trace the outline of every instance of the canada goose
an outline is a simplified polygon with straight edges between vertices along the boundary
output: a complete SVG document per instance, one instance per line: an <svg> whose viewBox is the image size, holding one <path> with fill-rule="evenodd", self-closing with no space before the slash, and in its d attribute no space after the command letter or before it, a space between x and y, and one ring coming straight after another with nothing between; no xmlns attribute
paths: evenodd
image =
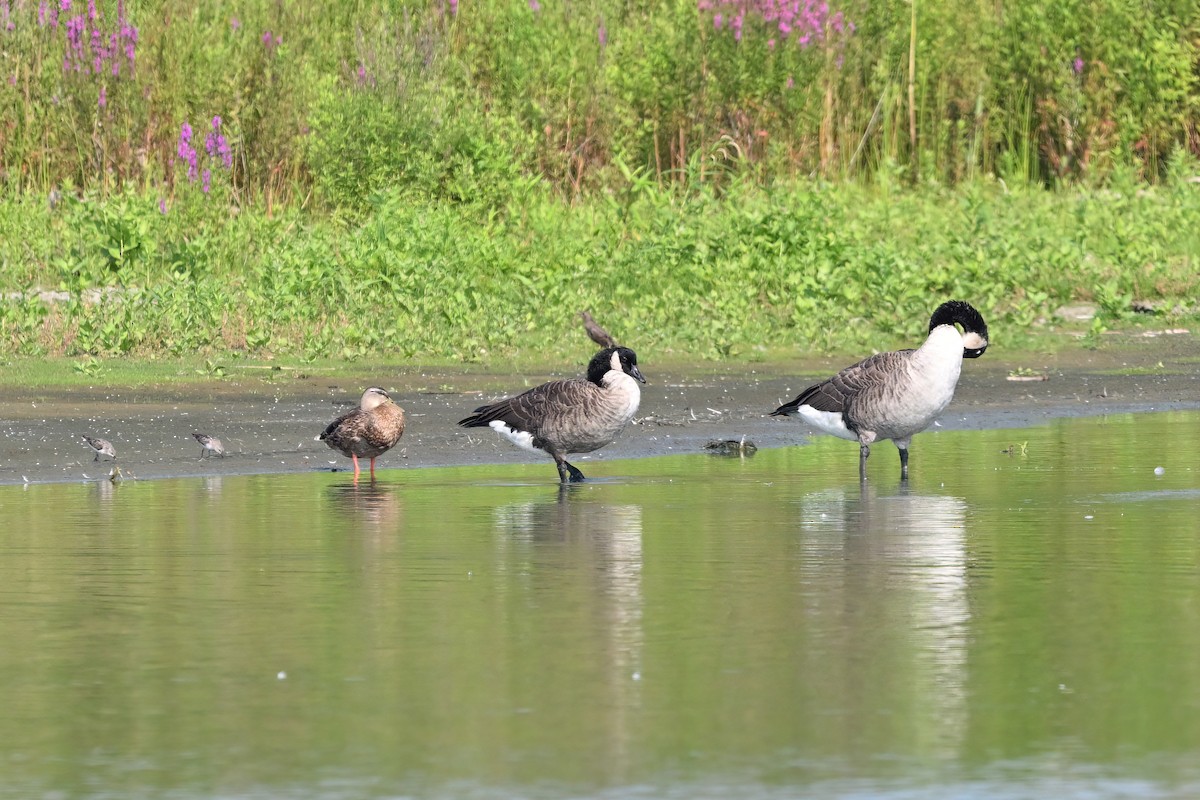
<svg viewBox="0 0 1200 800"><path fill-rule="evenodd" d="M88 447L93 450L95 454L94 461L99 461L101 455L105 455L115 460L116 456L115 448L110 442L102 438L96 438L85 435L80 435Z"/></svg>
<svg viewBox="0 0 1200 800"><path fill-rule="evenodd" d="M194 432L191 435L202 445L201 460L210 453L224 457L225 449L220 439L202 433Z"/></svg>
<svg viewBox="0 0 1200 800"><path fill-rule="evenodd" d="M579 313L585 329L590 339L602 348L611 348L619 346L614 338L605 330L598 325L587 311Z"/></svg>
<svg viewBox="0 0 1200 800"><path fill-rule="evenodd" d="M405 430L405 417L403 409L395 403L386 391L377 387L371 387L364 391L358 408L340 416L328 425L316 439L324 442L331 448L352 459L355 479L359 478L360 470L358 457L369 458L371 478L375 478L375 459L390 449L399 441Z"/></svg>
<svg viewBox="0 0 1200 800"><path fill-rule="evenodd" d="M533 452L543 451L555 459L561 483L583 481L585 475L564 459L568 454L592 452L612 442L636 413L640 402L639 382L646 383L637 366L637 355L626 347L609 347L597 353L589 363L586 377L546 382L514 397L480 407L458 424L464 427L490 427L518 446Z"/></svg>
<svg viewBox="0 0 1200 800"><path fill-rule="evenodd" d="M902 480L908 477L908 446L913 435L926 429L944 410L952 400L964 358L978 358L988 347L987 326L980 313L965 301L950 301L940 305L931 317L928 337L920 348L876 354L807 389L796 398L772 412L771 416L797 414L810 425L826 433L860 443L860 477L865 479L870 445L878 440L891 439L899 450ZM955 325L963 326L961 335Z"/></svg>

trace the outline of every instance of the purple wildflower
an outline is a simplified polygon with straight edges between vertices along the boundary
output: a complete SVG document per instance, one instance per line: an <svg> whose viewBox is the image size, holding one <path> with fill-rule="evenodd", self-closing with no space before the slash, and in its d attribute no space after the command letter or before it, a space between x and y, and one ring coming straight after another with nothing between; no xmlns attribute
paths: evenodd
<svg viewBox="0 0 1200 800"><path fill-rule="evenodd" d="M541 5L539 0L528 0L528 5L531 11L538 13L541 9Z"/></svg>
<svg viewBox="0 0 1200 800"><path fill-rule="evenodd" d="M211 170L207 168L203 170L202 177L202 190L205 194L209 193L211 186Z"/></svg>
<svg viewBox="0 0 1200 800"><path fill-rule="evenodd" d="M458 10L458 0L449 0L449 4L450 10L452 16L457 16Z"/></svg>
<svg viewBox="0 0 1200 800"><path fill-rule="evenodd" d="M696 0L698 10L713 13L714 29L721 30L727 27L731 30L736 41L740 41L746 31L746 17L756 18L777 31L776 44L780 44L779 39L792 39L802 48L811 43L822 41L828 33L840 35L854 31L854 25L846 20L843 11L831 13L828 0Z"/></svg>
<svg viewBox="0 0 1200 800"><path fill-rule="evenodd" d="M112 58L111 69L112 76L117 77L120 73L120 62L116 55L119 51L119 47L120 41L118 32L115 31L109 35L109 44L107 50L108 56Z"/></svg>
<svg viewBox="0 0 1200 800"><path fill-rule="evenodd" d="M167 206L165 198L160 198L158 203L158 207L161 214L166 215L167 213Z"/></svg>
<svg viewBox="0 0 1200 800"><path fill-rule="evenodd" d="M191 142L193 131L189 123L185 121L182 125L177 153L178 159L188 162L188 178L192 181L196 180L198 165L198 155Z"/></svg>
<svg viewBox="0 0 1200 800"><path fill-rule="evenodd" d="M71 10L72 5L70 0L61 0L60 7L61 11L66 12Z"/></svg>
<svg viewBox="0 0 1200 800"><path fill-rule="evenodd" d="M789 75L787 79L785 84L785 88L789 90L794 87L794 80L793 76Z"/></svg>
<svg viewBox="0 0 1200 800"><path fill-rule="evenodd" d="M97 29L93 29L91 33L91 42L90 46L93 58L92 61L93 72L99 74L103 69L104 63L107 53L103 43L103 34Z"/></svg>
<svg viewBox="0 0 1200 800"><path fill-rule="evenodd" d="M38 10L38 14L37 18L39 27L45 27L46 23L47 7L46 0L40 0Z"/></svg>
<svg viewBox="0 0 1200 800"><path fill-rule="evenodd" d="M1084 62L1082 58L1077 56L1074 60L1072 66L1074 71L1076 75L1082 74L1084 67Z"/></svg>
<svg viewBox="0 0 1200 800"><path fill-rule="evenodd" d="M99 16L97 10L95 0L88 0L87 7L87 17L90 22L95 22Z"/></svg>
<svg viewBox="0 0 1200 800"><path fill-rule="evenodd" d="M607 30L603 20L601 19L598 26L597 34L600 47L604 49L607 45Z"/></svg>
<svg viewBox="0 0 1200 800"><path fill-rule="evenodd" d="M241 22L239 18L233 16L230 20L230 25L231 31L235 32L239 30L241 26Z"/></svg>
<svg viewBox="0 0 1200 800"><path fill-rule="evenodd" d="M99 90L98 101L98 107L102 109L106 108L107 104L107 100L106 87L102 85Z"/></svg>
<svg viewBox="0 0 1200 800"><path fill-rule="evenodd" d="M66 22L66 32L68 43L67 52L64 61L64 71L73 68L78 72L82 72L84 63L83 42L83 35L86 24L83 15L76 15Z"/></svg>

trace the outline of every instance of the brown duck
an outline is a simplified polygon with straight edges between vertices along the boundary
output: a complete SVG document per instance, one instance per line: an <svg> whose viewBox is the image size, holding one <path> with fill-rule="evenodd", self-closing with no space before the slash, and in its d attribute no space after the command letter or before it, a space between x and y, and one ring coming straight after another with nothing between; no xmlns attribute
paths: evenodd
<svg viewBox="0 0 1200 800"><path fill-rule="evenodd" d="M377 387L370 387L362 394L359 407L335 419L317 439L324 442L331 448L352 459L356 481L360 473L358 457L370 459L370 477L375 478L375 459L397 444L405 430L405 415L403 409L395 403L386 391Z"/></svg>

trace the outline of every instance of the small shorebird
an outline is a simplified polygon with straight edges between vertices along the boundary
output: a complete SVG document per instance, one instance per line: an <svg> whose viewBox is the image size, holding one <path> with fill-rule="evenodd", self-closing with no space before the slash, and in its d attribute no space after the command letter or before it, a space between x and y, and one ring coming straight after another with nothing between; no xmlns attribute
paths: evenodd
<svg viewBox="0 0 1200 800"><path fill-rule="evenodd" d="M115 449L111 443L105 439L101 438L96 438L81 434L80 436L89 448L93 450L95 454L94 461L99 461L101 455L105 455L115 460L116 456Z"/></svg>
<svg viewBox="0 0 1200 800"><path fill-rule="evenodd" d="M908 477L908 447L912 436L928 428L951 402L961 370L963 359L981 357L988 345L988 327L979 312L964 301L950 301L940 305L931 317L928 336L921 348L879 353L842 370L830 378L808 388L792 401L777 408L770 416L797 414L810 425L825 433L860 442L860 478L865 479L870 445L878 440L891 439L899 450L902 481Z"/></svg>
<svg viewBox="0 0 1200 800"><path fill-rule="evenodd" d="M579 313L586 331L590 339L602 348L606 348L617 347L618 345L614 338L604 329L598 325L587 310Z"/></svg>
<svg viewBox="0 0 1200 800"><path fill-rule="evenodd" d="M361 396L359 407L337 418L316 438L335 450L352 459L356 481L360 475L359 458L369 458L371 478L375 478L375 459L390 449L399 441L405 430L405 415L403 409L395 403L386 391L377 387L370 387Z"/></svg>
<svg viewBox="0 0 1200 800"><path fill-rule="evenodd" d="M591 452L611 443L633 417L641 403L638 382L646 383L637 366L637 355L626 347L609 347L597 353L589 364L586 377L546 382L514 397L479 407L470 416L457 423L464 427L490 427L518 446L533 452L544 451L555 460L562 483L583 481L586 476L565 460L568 454Z"/></svg>
<svg viewBox="0 0 1200 800"><path fill-rule="evenodd" d="M203 459L210 453L224 457L225 449L220 439L212 436L197 432L193 432L192 435L199 443L202 447L200 458Z"/></svg>

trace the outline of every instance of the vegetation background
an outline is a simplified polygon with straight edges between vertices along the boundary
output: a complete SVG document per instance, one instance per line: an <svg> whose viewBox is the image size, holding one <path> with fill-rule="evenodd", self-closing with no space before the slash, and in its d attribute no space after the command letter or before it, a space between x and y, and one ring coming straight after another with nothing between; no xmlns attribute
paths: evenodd
<svg viewBox="0 0 1200 800"><path fill-rule="evenodd" d="M414 357L473 361L497 352L578 353L576 312L587 307L618 336L648 350L717 358L799 348L806 352L912 340L935 303L952 295L971 300L1009 341L1052 321L1055 308L1074 299L1098 303L1093 333L1129 314L1131 300L1151 301L1172 318L1196 317L1200 229L1200 5L1191 0L940 0L832 5L814 0L431 0L424 2L0 0L0 353L81 356Z"/></svg>

